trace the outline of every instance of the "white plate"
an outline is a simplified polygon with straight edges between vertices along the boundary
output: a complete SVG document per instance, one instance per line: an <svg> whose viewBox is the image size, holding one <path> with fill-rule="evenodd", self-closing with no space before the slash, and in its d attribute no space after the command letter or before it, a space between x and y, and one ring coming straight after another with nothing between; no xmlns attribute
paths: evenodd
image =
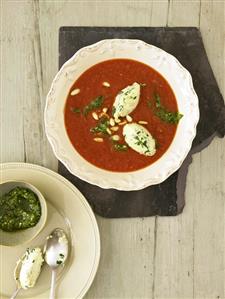
<svg viewBox="0 0 225 299"><path fill-rule="evenodd" d="M56 227L61 227L65 229L72 243L70 256L66 265L60 272L58 278L57 298L82 298L88 290L95 276L98 267L100 255L100 241L98 228L95 217L89 205L83 196L74 186L61 176L54 172L43 167L35 165L23 163L6 163L1 165L0 174L1 181L12 180L22 180L30 183L37 187L42 193L46 199L48 207L48 216L45 228L42 231L31 243L14 247L8 247L0 246L1 259L0 288L0 298L9 298L15 288L15 283L13 277L13 271L19 257L23 254L27 247L31 247L38 246L43 244L47 235ZM48 290L50 285L50 273L49 268L45 265L37 283L35 287L27 291L21 291L19 298L39 298L43 299L48 298L49 294Z"/></svg>
<svg viewBox="0 0 225 299"><path fill-rule="evenodd" d="M64 64L56 76L47 97L45 112L45 126L47 137L51 144L56 157L64 164L71 173L86 181L104 188L114 188L120 190L136 190L144 188L148 186L160 183L167 178L179 168L190 150L193 140L196 134L196 128L199 118L198 98L194 90L190 73L180 64L176 58L159 48L139 40L119 39L114 39L110 40L104 40L97 43L81 49L70 59ZM151 165L143 169L136 171L123 173L107 171L94 166L81 157L72 145L67 135L64 123L64 107L68 93L74 82L84 71L97 63L114 58L124 58L133 59L145 63L158 71L169 83L176 97L179 110L184 116L180 121L173 141L169 148L161 158Z"/></svg>

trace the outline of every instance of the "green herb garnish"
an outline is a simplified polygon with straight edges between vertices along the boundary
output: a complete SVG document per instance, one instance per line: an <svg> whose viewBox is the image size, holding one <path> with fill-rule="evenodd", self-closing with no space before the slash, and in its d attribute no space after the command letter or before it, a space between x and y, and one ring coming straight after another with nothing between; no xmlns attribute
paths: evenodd
<svg viewBox="0 0 225 299"><path fill-rule="evenodd" d="M71 111L74 113L78 114L81 113L81 109L79 108L74 108L76 107L72 108L71 106Z"/></svg>
<svg viewBox="0 0 225 299"><path fill-rule="evenodd" d="M63 258L64 258L64 254L60 253L59 256Z"/></svg>
<svg viewBox="0 0 225 299"><path fill-rule="evenodd" d="M184 116L178 112L169 112L166 110L160 109L160 110L156 112L156 115L162 120L168 123L174 124L178 124L179 120Z"/></svg>
<svg viewBox="0 0 225 299"><path fill-rule="evenodd" d="M104 118L100 119L100 120L97 126L90 129L91 132L93 133L97 133L110 134L107 131L109 124L109 122L107 118Z"/></svg>
<svg viewBox="0 0 225 299"><path fill-rule="evenodd" d="M148 107L151 108L152 108L152 103L149 99L147 102Z"/></svg>
<svg viewBox="0 0 225 299"><path fill-rule="evenodd" d="M149 153L150 151L148 146L147 145L147 138L146 140L147 136L146 138L142 138L138 135L136 136L135 137L136 141L135 143L136 145L140 145L142 148L146 149L145 152L145 153Z"/></svg>
<svg viewBox="0 0 225 299"><path fill-rule="evenodd" d="M178 124L179 120L184 116L178 112L172 112L167 110L167 108L162 105L161 102L160 96L158 94L154 94L155 102L155 107L156 109L154 111L155 115L159 117L162 121L172 124ZM148 101L147 103L150 108L152 108L152 104L151 101Z"/></svg>
<svg viewBox="0 0 225 299"><path fill-rule="evenodd" d="M62 264L63 261L59 260L58 260L55 262L59 265Z"/></svg>
<svg viewBox="0 0 225 299"><path fill-rule="evenodd" d="M128 150L128 146L126 144L122 144L114 142L113 145L114 149L118 151L127 151Z"/></svg>
<svg viewBox="0 0 225 299"><path fill-rule="evenodd" d="M86 116L89 112L100 107L101 107L102 104L104 100L104 96L98 96L87 105L85 106L83 110L83 114Z"/></svg>
<svg viewBox="0 0 225 299"><path fill-rule="evenodd" d="M161 100L159 95L158 94L154 94L155 102L156 109L157 108L164 108L161 104Z"/></svg>

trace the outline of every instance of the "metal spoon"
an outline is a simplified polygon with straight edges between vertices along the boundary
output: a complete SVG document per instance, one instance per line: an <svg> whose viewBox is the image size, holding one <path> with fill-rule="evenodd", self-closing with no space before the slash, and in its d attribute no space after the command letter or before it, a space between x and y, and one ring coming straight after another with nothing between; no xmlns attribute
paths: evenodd
<svg viewBox="0 0 225 299"><path fill-rule="evenodd" d="M44 261L43 256L43 254L40 248L36 247L37 248L28 248L24 254L18 261L15 268L14 273L14 278L16 282L16 289L10 299L15 299L17 296L20 290L22 289L26 290L26 289L34 287L38 278L40 274L42 265ZM31 277L31 273L33 273L32 275L32 279L28 280L27 281L28 277ZM34 271L35 268L35 273Z"/></svg>
<svg viewBox="0 0 225 299"><path fill-rule="evenodd" d="M21 289L22 288L17 288L10 298L11 299L15 299L16 298L18 294Z"/></svg>
<svg viewBox="0 0 225 299"><path fill-rule="evenodd" d="M24 254L21 259L18 260L14 271L14 278L16 282L16 289L10 298L11 299L15 299L22 288L19 280L19 275L22 265L22 261L25 257L25 254Z"/></svg>
<svg viewBox="0 0 225 299"><path fill-rule="evenodd" d="M47 239L46 244L44 249L45 257L44 257L46 262L52 270L52 275L50 293L49 299L54 299L55 297L56 278L57 268L60 266L64 265L65 262L67 258L69 249L68 242L68 238L67 240L66 234L63 229L57 228L47 237Z"/></svg>

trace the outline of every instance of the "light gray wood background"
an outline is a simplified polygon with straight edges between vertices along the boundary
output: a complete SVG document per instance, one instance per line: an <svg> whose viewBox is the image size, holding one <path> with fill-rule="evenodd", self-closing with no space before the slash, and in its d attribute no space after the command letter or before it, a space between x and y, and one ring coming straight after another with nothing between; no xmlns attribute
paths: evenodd
<svg viewBox="0 0 225 299"><path fill-rule="evenodd" d="M43 111L45 103L45 97L58 67L58 31L60 26L70 25L133 26L195 26L200 28L209 60L222 93L225 96L224 79L224 23L224 1L201 0L189 1L176 0L151 1L19 1L1 0L1 162L16 161L24 161L45 166L53 170L57 170L57 162L45 136L43 120ZM131 219L109 220L97 217L102 241L102 254L99 268L95 281L85 298L161 298L179 299L184 298L224 298L224 245L225 153L225 141L217 138L206 150L195 155L187 177L186 206L182 215L171 218L156 217L141 219Z"/></svg>

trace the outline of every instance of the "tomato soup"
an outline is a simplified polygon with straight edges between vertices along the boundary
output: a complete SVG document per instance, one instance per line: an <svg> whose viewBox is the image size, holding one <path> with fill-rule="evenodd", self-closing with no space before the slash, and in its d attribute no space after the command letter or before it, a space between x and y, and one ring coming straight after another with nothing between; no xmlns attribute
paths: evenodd
<svg viewBox="0 0 225 299"><path fill-rule="evenodd" d="M126 59L112 59L100 63L93 66L84 72L74 83L69 93L65 106L65 125L69 139L77 152L86 160L92 164L102 169L117 172L127 172L139 170L150 165L159 159L168 149L175 135L178 122L183 115L179 114L175 96L168 82L154 69L138 61ZM138 123L145 127L151 134L155 140L156 146L156 153L152 156L146 156L137 152L126 144L123 134L123 127L127 122ZM135 82L140 83L140 96L138 106L126 117L122 117L117 124L113 118L113 105L115 98L125 87L133 84ZM101 119L104 119L103 125L101 125Z"/></svg>

